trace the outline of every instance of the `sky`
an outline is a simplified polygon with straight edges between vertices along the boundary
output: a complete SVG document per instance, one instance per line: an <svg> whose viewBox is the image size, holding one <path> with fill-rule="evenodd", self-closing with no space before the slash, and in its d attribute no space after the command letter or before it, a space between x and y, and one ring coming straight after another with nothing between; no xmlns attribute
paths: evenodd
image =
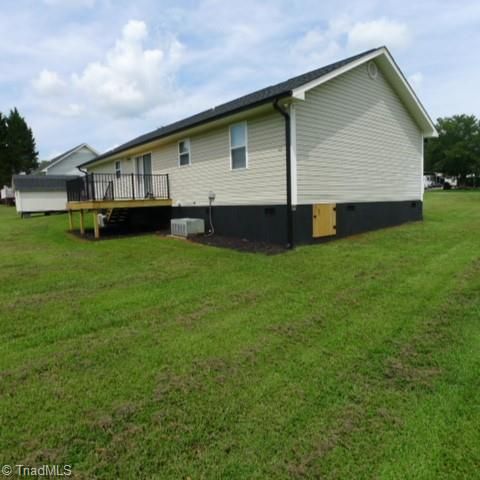
<svg viewBox="0 0 480 480"><path fill-rule="evenodd" d="M480 43L480 1L414 1L246 0L2 0L0 19L0 111L6 113L16 106L32 128L41 160L48 159L85 141L101 153L144 133L255 90L374 47L387 46L433 119L459 113L480 115L480 63L478 59Z"/></svg>

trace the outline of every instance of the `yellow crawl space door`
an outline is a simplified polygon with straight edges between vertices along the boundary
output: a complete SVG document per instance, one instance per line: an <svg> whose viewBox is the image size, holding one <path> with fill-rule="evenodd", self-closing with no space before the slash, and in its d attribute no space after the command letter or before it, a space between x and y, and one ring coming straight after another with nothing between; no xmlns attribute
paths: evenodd
<svg viewBox="0 0 480 480"><path fill-rule="evenodd" d="M317 238L336 235L336 204L315 204L312 206L313 222L313 238Z"/></svg>

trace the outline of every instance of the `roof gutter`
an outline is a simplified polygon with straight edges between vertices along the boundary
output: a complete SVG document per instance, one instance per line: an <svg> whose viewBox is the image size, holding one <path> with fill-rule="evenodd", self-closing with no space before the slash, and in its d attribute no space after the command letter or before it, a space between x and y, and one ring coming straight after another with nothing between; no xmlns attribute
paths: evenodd
<svg viewBox="0 0 480 480"><path fill-rule="evenodd" d="M287 248L291 250L294 246L293 223L292 200L291 170L291 135L290 116L288 112L278 104L280 98L276 98L273 103L273 107L284 117L285 123L285 134L286 156L286 187L287 207L286 224Z"/></svg>

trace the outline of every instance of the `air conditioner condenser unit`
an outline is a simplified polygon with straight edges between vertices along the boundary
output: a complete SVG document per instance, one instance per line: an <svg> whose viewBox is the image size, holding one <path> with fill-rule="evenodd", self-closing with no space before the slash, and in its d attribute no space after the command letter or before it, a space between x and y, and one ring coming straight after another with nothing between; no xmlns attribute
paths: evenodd
<svg viewBox="0 0 480 480"><path fill-rule="evenodd" d="M189 218L183 218L179 219L171 219L171 236L185 237L186 238L192 235L203 234L205 233L205 224L203 219Z"/></svg>

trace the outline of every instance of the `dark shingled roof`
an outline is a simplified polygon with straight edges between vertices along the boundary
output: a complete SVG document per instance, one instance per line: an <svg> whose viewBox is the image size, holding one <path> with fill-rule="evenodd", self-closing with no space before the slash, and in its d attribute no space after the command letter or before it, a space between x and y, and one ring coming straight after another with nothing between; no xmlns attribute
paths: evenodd
<svg viewBox="0 0 480 480"><path fill-rule="evenodd" d="M69 175L47 175L43 176L33 175L13 175L13 187L16 191L25 192L35 192L58 191L66 191L66 181L77 178L79 176Z"/></svg>
<svg viewBox="0 0 480 480"><path fill-rule="evenodd" d="M210 121L264 104L278 98L291 96L292 90L321 77L358 59L379 49L372 49L356 55L295 77L272 86L267 87L210 109L160 128L138 137L115 148L100 155L94 159L79 166L82 167L137 146L180 132L184 130Z"/></svg>

